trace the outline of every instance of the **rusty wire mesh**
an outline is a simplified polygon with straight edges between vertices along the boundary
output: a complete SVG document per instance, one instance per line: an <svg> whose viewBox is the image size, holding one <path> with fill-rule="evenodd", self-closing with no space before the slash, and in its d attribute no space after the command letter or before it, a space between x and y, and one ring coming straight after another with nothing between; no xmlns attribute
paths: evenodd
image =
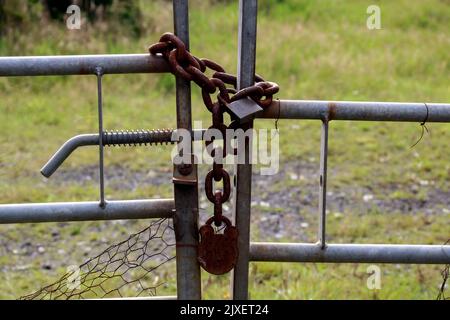
<svg viewBox="0 0 450 320"><path fill-rule="evenodd" d="M155 272L160 267L175 259L175 244L172 219L160 219L151 222L149 226L137 233L130 236L125 240L112 245L98 255L91 258L77 268L68 272L55 282L42 288L34 293L22 297L19 299L31 300L38 299L69 299L100 298L152 296L156 296L156 290L165 284Z"/></svg>

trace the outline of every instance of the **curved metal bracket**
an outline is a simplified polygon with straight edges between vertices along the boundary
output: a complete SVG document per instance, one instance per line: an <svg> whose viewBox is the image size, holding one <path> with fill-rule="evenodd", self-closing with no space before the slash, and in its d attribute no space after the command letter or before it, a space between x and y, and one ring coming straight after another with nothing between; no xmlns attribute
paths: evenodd
<svg viewBox="0 0 450 320"><path fill-rule="evenodd" d="M177 134L177 130L172 130L169 129L165 130L135 131L107 132L103 132L103 146L120 145L136 145L162 143L175 143L179 138ZM50 159L40 170L41 174L47 178L49 178L62 164L70 155L73 151L79 147L86 146L95 146L100 144L99 134L82 134L73 137L65 142ZM204 134L206 130L202 129L194 129L192 136L192 140L203 140Z"/></svg>
<svg viewBox="0 0 450 320"><path fill-rule="evenodd" d="M41 174L47 178L49 178L62 164L70 155L73 151L79 147L95 145L99 145L99 134L82 134L73 137L64 143L60 148L40 170Z"/></svg>

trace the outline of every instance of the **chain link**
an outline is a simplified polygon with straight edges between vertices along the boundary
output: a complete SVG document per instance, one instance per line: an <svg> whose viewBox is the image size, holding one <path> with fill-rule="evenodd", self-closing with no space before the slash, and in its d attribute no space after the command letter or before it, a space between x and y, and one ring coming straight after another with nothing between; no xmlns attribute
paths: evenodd
<svg viewBox="0 0 450 320"><path fill-rule="evenodd" d="M223 116L226 104L247 97L253 100L264 109L272 103L273 95L279 91L279 86L275 83L265 81L260 75L255 75L255 85L237 91L237 77L231 74L226 73L222 66L211 60L194 56L189 52L181 39L171 33L164 33L158 43L149 46L149 52L154 55L161 55L168 61L172 73L186 80L195 82L202 90L202 98L206 107L212 114L212 124L208 129L216 129L221 132L224 140L223 148L219 146L211 149L210 154L214 158L213 169L207 173L205 180L205 190L208 200L214 204L214 224L219 227L226 218L222 214L222 204L230 199L231 188L230 177L228 173L223 167L223 163L216 161L216 155L221 153L224 159L229 151L235 155L237 150L228 146L224 136L227 128L237 129L240 125L234 120L229 126L225 126ZM223 189L213 192L215 182L223 181ZM212 78L208 78L204 73L208 69L214 71ZM218 88L217 101L213 102L211 95L215 93ZM204 142L208 150L214 140Z"/></svg>

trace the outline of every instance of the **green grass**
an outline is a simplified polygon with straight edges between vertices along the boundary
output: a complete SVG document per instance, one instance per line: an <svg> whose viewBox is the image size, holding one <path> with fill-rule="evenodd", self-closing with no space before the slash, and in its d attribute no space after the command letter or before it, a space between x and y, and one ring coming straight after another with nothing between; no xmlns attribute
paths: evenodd
<svg viewBox="0 0 450 320"><path fill-rule="evenodd" d="M284 99L450 102L450 72L449 37L450 3L446 0L414 1L310 0L272 1L260 1L258 21L257 72L282 87L277 97ZM0 199L1 203L92 200L98 196L96 182L70 184L43 179L38 172L40 168L63 142L73 135L96 131L96 90L94 76L70 77L0 78ZM449 193L450 159L448 155L450 128L445 124L427 124L430 131L414 149L409 148L420 135L420 125L415 123L332 122L330 131L329 190L344 186L371 187L376 196L385 196L384 188L395 184L399 189L388 197L395 200L423 196L400 190L424 180ZM348 298L426 299L435 297L440 280L439 266L382 266L382 289L376 292L366 289L366 265L264 264L251 264L251 298L305 299ZM106 26L99 25L78 31L67 31L63 24L47 24L42 21L0 39L0 55L32 55L106 53L143 53L163 32L172 30L170 5L164 1L141 2L146 30L140 39L96 31ZM123 75L104 77L105 129L163 128L176 126L174 81L171 75ZM378 212L363 216L355 210L342 216L330 214L330 240L334 242L395 243L420 243L441 244L450 237L449 212L430 216L420 212L409 214ZM192 53L218 61L230 72L236 73L237 1L224 1L212 5L205 1L191 1L190 25ZM319 155L320 127L319 122L279 120L281 162L296 161L317 163ZM119 165L131 170L171 170L170 147L106 149L106 170ZM18 241L28 236L45 243L49 229L61 230L63 241L58 247L69 251L100 223L90 222L83 224L56 225L2 226L1 233ZM16 297L56 278L59 273L38 270L42 262L36 257L29 272L0 272L0 298ZM107 189L109 198L123 198L171 196L171 180L164 186L153 186L150 181L134 190ZM97 148L77 150L60 169L69 171L96 165ZM203 286L207 298L228 298L228 277L204 276ZM374 3L381 7L382 30L370 31L366 27L366 7ZM200 89L193 88L193 119L211 121L201 101ZM0 265L13 265L16 257L0 256ZM309 239L315 241L313 227L317 222L312 218L306 218L312 227L307 230ZM257 123L260 128L274 128L274 121L264 120ZM291 182L274 186L277 192L302 182ZM86 257L72 256L74 263L81 263Z"/></svg>

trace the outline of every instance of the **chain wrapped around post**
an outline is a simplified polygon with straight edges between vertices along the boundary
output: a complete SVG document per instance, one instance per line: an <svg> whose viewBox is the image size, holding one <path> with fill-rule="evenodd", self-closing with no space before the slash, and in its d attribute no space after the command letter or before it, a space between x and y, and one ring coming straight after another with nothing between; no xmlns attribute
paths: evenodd
<svg viewBox="0 0 450 320"><path fill-rule="evenodd" d="M264 81L262 77L255 75L255 85L237 91L237 77L226 72L222 66L211 60L194 56L186 48L185 44L175 35L171 33L164 33L158 43L151 45L149 49L150 54L163 56L168 62L172 73L186 80L195 82L201 89L203 101L206 107L212 114L212 125L208 128L219 130L225 140L227 128L235 129L243 126L245 122L254 118L256 114L271 104L273 95L280 89L276 83ZM238 257L237 240L238 230L233 226L228 218L223 215L223 203L229 200L231 192L231 185L229 173L223 167L223 161L227 154L236 154L236 149L228 150L226 142L222 147L210 147L214 140L204 142L213 160L213 168L208 173L205 179L205 190L207 198L214 206L214 214L199 230L201 238L199 246L198 260L201 266L207 271L214 274L223 274L229 272L234 266ZM228 112L233 120L229 126L224 124L223 112ZM214 182L219 183L221 180L223 184L223 190L214 190ZM212 78L208 78L205 74L206 69L210 69L214 72ZM211 97L218 89L217 101L213 102ZM224 223L225 227L222 234L217 230ZM211 225L212 223L216 226L216 231Z"/></svg>

